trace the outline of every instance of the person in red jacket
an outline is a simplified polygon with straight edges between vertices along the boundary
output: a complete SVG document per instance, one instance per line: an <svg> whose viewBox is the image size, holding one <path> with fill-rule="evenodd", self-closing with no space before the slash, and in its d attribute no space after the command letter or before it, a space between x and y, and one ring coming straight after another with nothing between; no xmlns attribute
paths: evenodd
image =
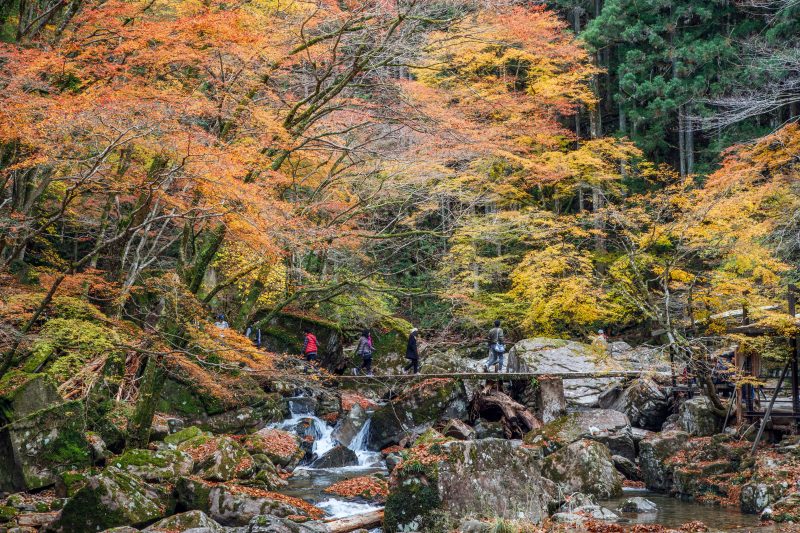
<svg viewBox="0 0 800 533"><path fill-rule="evenodd" d="M307 327L304 331L304 341L303 348L302 352L307 362L311 362L317 358L318 346L318 342L316 337Z"/></svg>

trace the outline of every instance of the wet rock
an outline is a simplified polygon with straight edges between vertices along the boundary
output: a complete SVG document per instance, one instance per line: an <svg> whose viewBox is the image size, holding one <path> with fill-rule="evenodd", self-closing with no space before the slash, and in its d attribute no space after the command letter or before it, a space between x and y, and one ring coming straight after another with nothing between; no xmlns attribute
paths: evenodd
<svg viewBox="0 0 800 533"><path fill-rule="evenodd" d="M355 403L350 411L344 416L340 420L332 433L332 437L341 444L345 446L349 445L362 429L368 418L367 414L358 403Z"/></svg>
<svg viewBox="0 0 800 533"><path fill-rule="evenodd" d="M619 509L621 512L630 513L640 513L638 514L652 513L656 512L658 509L655 503L643 497L633 497L625 500Z"/></svg>
<svg viewBox="0 0 800 533"><path fill-rule="evenodd" d="M121 526L105 530L100 533L140 533L140 530L129 526Z"/></svg>
<svg viewBox="0 0 800 533"><path fill-rule="evenodd" d="M0 460L0 490L11 491L40 489L54 484L60 472L91 465L91 451L84 432L85 424L83 403L79 401L62 403L31 413L27 410L50 400L49 388L37 379L25 387L9 400L13 403L15 410L9 417L16 417L26 413L24 417L4 425L4 429L0 430L0 442L4 442Z"/></svg>
<svg viewBox="0 0 800 533"><path fill-rule="evenodd" d="M723 419L715 414L710 400L705 396L700 396L686 400L680 407L678 417L678 426L684 431L694 436L710 436L721 432L722 429Z"/></svg>
<svg viewBox="0 0 800 533"><path fill-rule="evenodd" d="M665 462L683 448L690 436L686 433L681 431L667 431L659 433L654 433L640 442L640 448L639 463L644 481L648 489L661 492L667 492L673 487L673 471Z"/></svg>
<svg viewBox="0 0 800 533"><path fill-rule="evenodd" d="M655 381L649 378L638 378L626 387L617 385L603 393L599 398L600 407L619 411L625 414L633 426L655 431L660 430L669 413L669 407L667 395Z"/></svg>
<svg viewBox="0 0 800 533"><path fill-rule="evenodd" d="M372 416L370 429L369 446L374 449L381 449L393 444L397 444L405 437L418 435L441 420L453 419L468 420L468 399L462 382L448 379L422 381L403 395L377 410Z"/></svg>
<svg viewBox="0 0 800 533"><path fill-rule="evenodd" d="M219 434L223 433L230 434L239 434L258 429L263 428L266 424L284 419L286 414L283 400L275 397L270 397L254 406L248 406L194 420L195 424L204 430Z"/></svg>
<svg viewBox="0 0 800 533"><path fill-rule="evenodd" d="M96 476L89 478L86 485L77 492L65 505L58 519L48 527L47 531L70 533L81 531L98 531L118 526L129 525L135 526L148 524L169 514L170 508L169 498L165 491L147 484L139 478L112 466Z"/></svg>
<svg viewBox="0 0 800 533"><path fill-rule="evenodd" d="M225 529L201 511L188 511L188 512L177 514L164 519L146 528L142 531L146 533L177 533L189 530L194 531L195 528L202 528L205 533L223 533Z"/></svg>
<svg viewBox="0 0 800 533"><path fill-rule="evenodd" d="M228 437L220 436L199 435L183 442L178 446L178 450L186 453L194 459L194 473L203 479L211 481L227 481L237 478L246 478L254 473L254 464L250 455L239 443Z"/></svg>
<svg viewBox="0 0 800 533"><path fill-rule="evenodd" d="M661 430L662 432L669 431L682 431L682 429L678 423L678 413L674 413L669 415L662 425Z"/></svg>
<svg viewBox="0 0 800 533"><path fill-rule="evenodd" d="M550 453L573 442L583 439L595 440L607 446L613 454L622 456L632 460L636 458L632 430L626 416L618 411L605 409L594 409L569 414L525 435L525 444L541 446L545 453Z"/></svg>
<svg viewBox="0 0 800 533"><path fill-rule="evenodd" d="M444 426L441 432L444 436L461 440L473 440L475 437L475 430L464 422L458 419L450 419Z"/></svg>
<svg viewBox="0 0 800 533"><path fill-rule="evenodd" d="M395 453L391 453L386 456L385 461L388 472L390 473L401 463L402 459L400 455Z"/></svg>
<svg viewBox="0 0 800 533"><path fill-rule="evenodd" d="M638 369L624 366L589 345L560 339L534 338L520 341L509 351L508 368L511 372L533 371L547 373L574 372L599 372L610 370ZM564 381L564 393L568 403L589 407L598 406L598 396L611 385L621 381L616 378L587 378Z"/></svg>
<svg viewBox="0 0 800 533"><path fill-rule="evenodd" d="M566 493L579 492L595 495L599 497L612 497L622 493L622 477L613 464L608 448L597 442L584 439L575 442L547 456L542 465L542 475L553 481Z"/></svg>
<svg viewBox="0 0 800 533"><path fill-rule="evenodd" d="M265 428L251 435L248 435L243 441L244 447L252 454L264 454L276 465L281 467L290 469L297 465L301 459L305 456L305 452L301 447L301 440L297 435L282 430Z"/></svg>
<svg viewBox="0 0 800 533"><path fill-rule="evenodd" d="M311 468L338 468L347 466L358 465L358 459L355 452L344 446L339 445L330 450L320 457L315 460L310 464Z"/></svg>
<svg viewBox="0 0 800 533"><path fill-rule="evenodd" d="M617 455L613 455L612 460L615 467L626 479L636 481L641 480L641 473L636 464L627 458Z"/></svg>
<svg viewBox="0 0 800 533"><path fill-rule="evenodd" d="M164 450L156 451L140 449L133 449L126 452L111 461L114 466L148 481L155 482L161 482L181 476L191 475L194 468L194 461L191 456L183 452L175 450Z"/></svg>
<svg viewBox="0 0 800 533"><path fill-rule="evenodd" d="M322 524L317 522L311 521L303 523L298 523L287 519L274 516L262 515L253 518L246 528L242 528L242 533L328 533L328 529Z"/></svg>
<svg viewBox="0 0 800 533"><path fill-rule="evenodd" d="M444 514L455 520L470 516L521 518L539 522L547 516L548 507L557 497L555 484L542 476L536 453L520 446L520 442L498 439L485 439L473 441L451 441L426 447L425 463L416 458L414 449L410 450L408 459L393 471L390 483L390 493L386 503L384 524L387 531L409 530L432 531L439 520Z"/></svg>

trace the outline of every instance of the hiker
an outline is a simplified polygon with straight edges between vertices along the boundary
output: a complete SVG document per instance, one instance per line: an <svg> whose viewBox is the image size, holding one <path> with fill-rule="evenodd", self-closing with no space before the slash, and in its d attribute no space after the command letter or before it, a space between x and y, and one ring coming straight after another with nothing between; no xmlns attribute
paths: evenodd
<svg viewBox="0 0 800 533"><path fill-rule="evenodd" d="M501 324L500 320L495 320L494 327L490 330L488 335L489 357L487 362L484 366L485 372L489 372L489 368L496 365L496 372L498 372L502 369L505 350L504 339L504 333L500 325Z"/></svg>
<svg viewBox="0 0 800 533"><path fill-rule="evenodd" d="M611 353L611 348L608 335L604 331L603 329L598 329L596 337L592 341L592 345L599 352L610 355Z"/></svg>
<svg viewBox="0 0 800 533"><path fill-rule="evenodd" d="M412 328L407 344L406 357L410 362L404 369L405 373L413 369L414 374L419 374L419 359L417 338L418 328Z"/></svg>
<svg viewBox="0 0 800 533"><path fill-rule="evenodd" d="M360 370L365 371L365 375L373 375L372 370L372 357L375 350L373 344L370 332L369 330L365 329L360 336L356 350L356 354L362 358L362 364L359 370L354 368L354 374L358 374Z"/></svg>
<svg viewBox="0 0 800 533"><path fill-rule="evenodd" d="M317 358L318 346L318 342L316 336L308 328L304 328L304 342L302 352L307 362L313 362Z"/></svg>
<svg viewBox="0 0 800 533"><path fill-rule="evenodd" d="M225 320L225 316L224 314L220 314L217 316L217 320L214 324L217 328L222 329L228 329L229 327L229 323Z"/></svg>
<svg viewBox="0 0 800 533"><path fill-rule="evenodd" d="M261 331L260 327L253 330L253 326L249 326L245 332L245 336L249 338L257 348L261 348L262 344L261 335Z"/></svg>

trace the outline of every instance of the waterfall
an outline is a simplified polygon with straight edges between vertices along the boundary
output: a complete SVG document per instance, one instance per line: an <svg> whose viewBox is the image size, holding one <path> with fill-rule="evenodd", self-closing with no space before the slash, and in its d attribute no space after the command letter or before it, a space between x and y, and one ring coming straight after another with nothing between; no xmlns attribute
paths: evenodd
<svg viewBox="0 0 800 533"><path fill-rule="evenodd" d="M348 448L355 452L359 462L358 467L373 467L380 466L381 462L381 456L379 452L371 451L367 449L367 445L371 422L371 418L368 418L358 433L349 444Z"/></svg>

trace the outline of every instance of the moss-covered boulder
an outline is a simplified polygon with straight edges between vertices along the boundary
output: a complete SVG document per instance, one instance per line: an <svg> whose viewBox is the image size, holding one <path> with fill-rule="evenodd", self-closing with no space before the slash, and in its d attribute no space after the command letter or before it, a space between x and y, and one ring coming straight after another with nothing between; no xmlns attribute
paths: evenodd
<svg viewBox="0 0 800 533"><path fill-rule="evenodd" d="M16 421L36 412L60 404L63 400L58 392L54 381L44 374L27 373L17 370L11 370L0 379L0 419L5 423Z"/></svg>
<svg viewBox="0 0 800 533"><path fill-rule="evenodd" d="M73 401L46 408L29 414L6 425L0 434L0 490L33 490L53 485L59 472L89 466L91 462L89 447L84 431L83 404L79 401Z"/></svg>
<svg viewBox="0 0 800 533"><path fill-rule="evenodd" d="M160 450L156 451L143 449L131 449L110 461L114 466L142 478L146 481L161 482L173 479L182 476L189 475L193 472L194 461L189 454L176 450Z"/></svg>
<svg viewBox="0 0 800 533"><path fill-rule="evenodd" d="M546 517L549 505L558 499L555 484L541 475L541 464L534 452L523 447L517 442L500 439L485 439L477 441L452 441L434 442L406 451L403 462L393 470L385 508L384 527L387 532L406 531L435 531L453 521L466 516L479 516L487 518L522 518L539 523Z"/></svg>
<svg viewBox="0 0 800 533"><path fill-rule="evenodd" d="M114 467L109 467L102 473L89 479L86 485L71 498L64 507L58 519L46 530L61 533L72 533L98 531L114 527L126 525L140 526L149 524L168 515L173 508L168 494L162 489L149 485L137 477Z"/></svg>
<svg viewBox="0 0 800 533"><path fill-rule="evenodd" d="M777 501L772 508L770 515L770 518L776 522L800 522L800 493L795 492L784 497Z"/></svg>
<svg viewBox="0 0 800 533"><path fill-rule="evenodd" d="M195 510L177 514L166 518L142 530L147 533L178 533L197 528L201 529L205 533L223 533L225 528L209 517L204 512Z"/></svg>
<svg viewBox="0 0 800 533"><path fill-rule="evenodd" d="M568 414L526 434L524 439L525 443L542 449L544 455L550 453L581 439L595 440L607 446L613 455L618 455L633 461L636 456L632 428L626 416L619 411L608 409L593 409Z"/></svg>
<svg viewBox="0 0 800 533"><path fill-rule="evenodd" d="M194 461L194 473L204 480L221 482L231 480L235 478L245 478L251 476L255 471L254 463L249 453L237 442L231 438L224 436L198 435L178 445L178 451L187 453Z"/></svg>
<svg viewBox="0 0 800 533"><path fill-rule="evenodd" d="M429 379L414 385L404 393L376 411L371 420L369 444L372 449L382 449L390 445L398 444L403 438L413 438L439 422L454 419L467 420L469 402L463 383L457 380L443 379Z"/></svg>
<svg viewBox="0 0 800 533"><path fill-rule="evenodd" d="M608 448L600 443L586 439L575 442L546 457L542 467L542 475L555 482L565 494L576 492L593 495L603 498L607 498L620 495L622 491L622 476L615 467Z"/></svg>
<svg viewBox="0 0 800 533"><path fill-rule="evenodd" d="M266 428L244 438L242 442L245 448L252 454L263 454L268 457L271 462L278 466L286 468L292 468L298 464L301 459L305 456L305 452L302 448L300 439L297 435L278 429Z"/></svg>
<svg viewBox="0 0 800 533"><path fill-rule="evenodd" d="M163 441L165 444L177 446L184 442L201 435L209 435L201 429L195 426L190 426L165 437Z"/></svg>
<svg viewBox="0 0 800 533"><path fill-rule="evenodd" d="M659 433L654 433L649 435L639 443L640 454L639 459L643 479L648 489L661 492L667 492L671 490L673 485L673 470L668 461L687 444L689 437L687 433L680 431L667 431Z"/></svg>

